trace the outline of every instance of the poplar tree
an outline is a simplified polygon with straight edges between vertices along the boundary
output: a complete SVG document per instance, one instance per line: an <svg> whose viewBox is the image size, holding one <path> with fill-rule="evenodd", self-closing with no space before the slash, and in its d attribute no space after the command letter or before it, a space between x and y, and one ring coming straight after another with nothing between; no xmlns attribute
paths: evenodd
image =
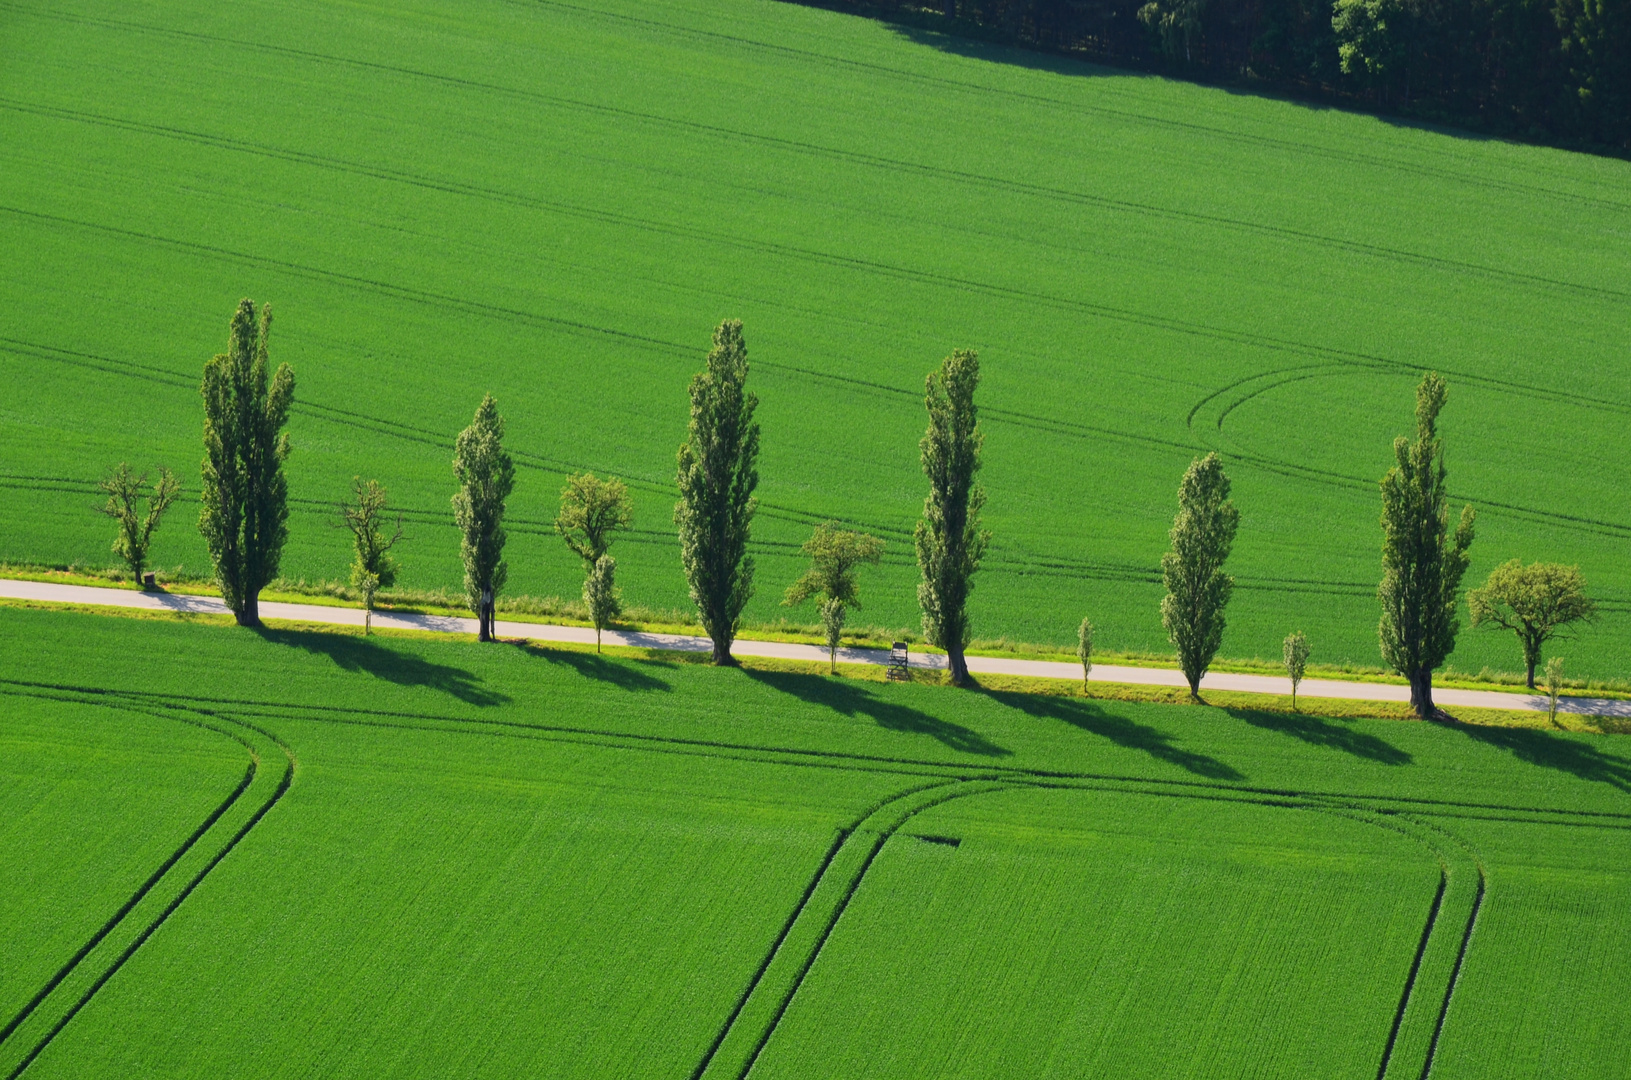
<svg viewBox="0 0 1631 1080"><path fill-rule="evenodd" d="M496 596L507 580L507 565L502 556L506 537L502 524L506 501L514 486L514 464L503 446L504 423L492 395L486 394L477 410L472 423L457 437L452 470L461 487L452 500L456 524L462 531L461 554L465 569L465 586L470 606L477 615L479 641L492 641Z"/></svg>
<svg viewBox="0 0 1631 1080"><path fill-rule="evenodd" d="M601 635L604 628L621 614L621 594L615 583L616 562L610 555L602 554L589 569L583 589L583 598L597 635L597 653L601 652Z"/></svg>
<svg viewBox="0 0 1631 1080"><path fill-rule="evenodd" d="M1296 710L1298 688L1305 675L1308 660L1311 654L1311 647L1306 637L1300 630L1287 636L1283 643L1283 662L1292 686L1292 709Z"/></svg>
<svg viewBox="0 0 1631 1080"><path fill-rule="evenodd" d="M931 421L920 443L922 467L931 484L922 516L913 533L922 577L918 594L926 640L946 652L952 685L965 686L972 682L963 654L972 634L965 605L991 534L980 529L979 515L986 494L974 481L980 467L983 434L978 427L974 395L979 382L978 354L971 350L955 350L926 380L925 404Z"/></svg>
<svg viewBox="0 0 1631 1080"><path fill-rule="evenodd" d="M1443 448L1435 425L1447 395L1447 383L1438 373L1428 372L1417 388L1416 439L1397 438L1394 444L1395 466L1382 478L1383 576L1378 590L1382 613L1379 629L1381 652L1388 665L1410 682L1412 707L1422 720L1440 717L1432 701L1432 673L1452 653L1459 624L1456 616L1459 585L1468 565L1475 514L1470 506L1463 507L1457 527L1451 534Z"/></svg>
<svg viewBox="0 0 1631 1080"><path fill-rule="evenodd" d="M1226 625L1225 610L1232 593L1233 579L1222 568L1230 553L1238 526L1238 512L1229 500L1230 484L1217 454L1213 453L1192 462L1180 485L1179 510L1170 533L1173 549L1163 556L1161 565L1167 594L1161 604L1163 625L1177 650L1179 662L1189 684L1192 697L1199 701L1199 683L1219 648Z"/></svg>
<svg viewBox="0 0 1631 1080"><path fill-rule="evenodd" d="M1094 626L1088 618L1084 617L1079 626L1077 655L1083 669L1083 687L1084 693L1088 691L1092 662Z"/></svg>
<svg viewBox="0 0 1631 1080"><path fill-rule="evenodd" d="M292 401L295 380L287 363L269 373L268 338L271 318L270 305L263 305L258 322L254 303L245 297L230 322L228 352L216 356L205 365L202 388L205 413L203 478L200 524L222 596L240 626L259 626L258 593L277 576L282 547L287 537L287 482L282 467L291 450L288 435L282 432Z"/></svg>
<svg viewBox="0 0 1631 1080"><path fill-rule="evenodd" d="M712 663L720 665L735 664L730 651L743 608L753 593L754 561L745 553L757 501L752 494L758 484L757 462L760 428L753 418L759 400L744 388L749 368L741 321L728 319L715 330L705 369L694 376L689 387L691 410L688 438L678 452L677 482L681 496L674 513L684 571L704 628L712 642Z"/></svg>

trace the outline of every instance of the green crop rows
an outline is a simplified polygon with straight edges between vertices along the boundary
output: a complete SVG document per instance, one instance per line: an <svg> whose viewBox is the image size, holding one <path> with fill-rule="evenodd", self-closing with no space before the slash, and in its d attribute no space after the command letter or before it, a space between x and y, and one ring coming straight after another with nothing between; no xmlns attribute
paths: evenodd
<svg viewBox="0 0 1631 1080"><path fill-rule="evenodd" d="M229 628L0 608L5 884L0 1076L652 1076L1197 1075L1451 1077L1622 1075L1630 1019L1631 758L1606 737L983 693L502 645Z"/></svg>
<svg viewBox="0 0 1631 1080"><path fill-rule="evenodd" d="M924 493L917 462L923 375L955 345L982 349L992 550L975 597L976 634L1061 643L1091 613L1104 648L1161 649L1158 566L1182 469L1202 447L1224 452L1243 514L1226 656L1275 656L1286 632L1306 629L1321 661L1376 662L1379 478L1409 417L1419 369L1445 370L1453 388L1445 423L1453 489L1482 513L1470 582L1512 556L1580 564L1607 618L1563 651L1574 675L1631 675L1631 456L1627 456L1631 166L966 45L807 8L729 0L413 3L370 9L305 0L237 4L7 0L0 8L0 311L1 558L106 564L109 533L91 485L119 460L172 465L197 489L199 375L240 295L274 304L273 351L297 373L289 577L342 578L348 553L334 510L354 475L380 478L407 512L406 587L458 585L449 446L486 389L498 395L523 472L511 508L511 592L575 597L580 567L547 528L565 472L590 467L634 483L638 529L618 551L627 598L660 609L686 603L670 521L674 451L685 432L685 387L719 318L744 318L764 426L757 596L748 618L771 619L812 521L839 516L888 539L885 566L865 584L863 619L892 627L916 623L910 531ZM186 503L159 537L157 563L208 569ZM1462 670L1518 668L1514 642L1467 632L1453 661Z"/></svg>

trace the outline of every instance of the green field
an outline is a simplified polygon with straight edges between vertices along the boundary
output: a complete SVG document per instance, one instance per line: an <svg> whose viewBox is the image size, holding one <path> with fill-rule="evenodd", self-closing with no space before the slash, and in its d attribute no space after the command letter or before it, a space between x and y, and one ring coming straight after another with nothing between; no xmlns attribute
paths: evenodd
<svg viewBox="0 0 1631 1080"><path fill-rule="evenodd" d="M0 1077L428 1076L717 1077L1128 1076L1408 1077L1623 1076L1631 1016L1631 757L1610 737L985 693L502 645L225 627L0 608L0 935Z"/></svg>
<svg viewBox="0 0 1631 1080"><path fill-rule="evenodd" d="M744 318L764 427L755 619L773 619L811 523L833 515L875 531L891 545L864 588L863 621L906 627L917 623L909 533L925 490L917 462L923 375L956 345L982 350L991 551L974 600L977 635L1063 643L1090 613L1106 649L1163 650L1157 568L1183 467L1204 447L1226 454L1242 519L1226 657L1275 656L1285 632L1306 629L1320 661L1376 662L1379 478L1423 367L1447 372L1450 486L1481 512L1470 583L1512 556L1580 564L1607 617L1561 651L1573 676L1631 676L1631 393L1631 164L1418 127L958 42L799 6L741 0L405 3L0 2L0 378L0 558L55 563L110 561L93 482L120 460L171 464L197 489L200 372L241 295L274 304L273 353L297 371L289 577L342 578L349 555L333 509L355 474L380 478L407 512L405 587L458 585L449 446L486 389L498 396L522 470L511 508L511 592L576 597L580 565L547 529L565 471L617 472L634 484L638 527L617 552L627 600L662 609L686 603L671 522L673 459L686 425L685 387L721 317ZM159 538L157 563L208 571L187 503ZM1454 665L1517 670L1516 642L1464 632Z"/></svg>

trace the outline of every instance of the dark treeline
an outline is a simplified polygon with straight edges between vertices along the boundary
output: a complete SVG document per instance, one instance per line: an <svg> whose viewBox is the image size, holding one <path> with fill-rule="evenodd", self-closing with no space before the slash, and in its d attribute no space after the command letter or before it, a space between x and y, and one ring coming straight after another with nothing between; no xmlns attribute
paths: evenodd
<svg viewBox="0 0 1631 1080"><path fill-rule="evenodd" d="M1617 154L1631 153L1631 0L802 0L815 6L857 12L911 24L1214 82L1245 83L1382 111L1455 123L1510 136Z"/></svg>

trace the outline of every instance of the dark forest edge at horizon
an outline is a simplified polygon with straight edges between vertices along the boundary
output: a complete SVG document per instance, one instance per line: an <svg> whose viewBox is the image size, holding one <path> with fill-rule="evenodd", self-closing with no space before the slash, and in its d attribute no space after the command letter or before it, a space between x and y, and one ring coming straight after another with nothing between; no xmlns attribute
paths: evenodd
<svg viewBox="0 0 1631 1080"><path fill-rule="evenodd" d="M1415 120L1452 124L1496 135L1616 156L1631 156L1631 0L793 0L802 4L885 19L915 29L1002 43L1193 80L1278 93Z"/></svg>

